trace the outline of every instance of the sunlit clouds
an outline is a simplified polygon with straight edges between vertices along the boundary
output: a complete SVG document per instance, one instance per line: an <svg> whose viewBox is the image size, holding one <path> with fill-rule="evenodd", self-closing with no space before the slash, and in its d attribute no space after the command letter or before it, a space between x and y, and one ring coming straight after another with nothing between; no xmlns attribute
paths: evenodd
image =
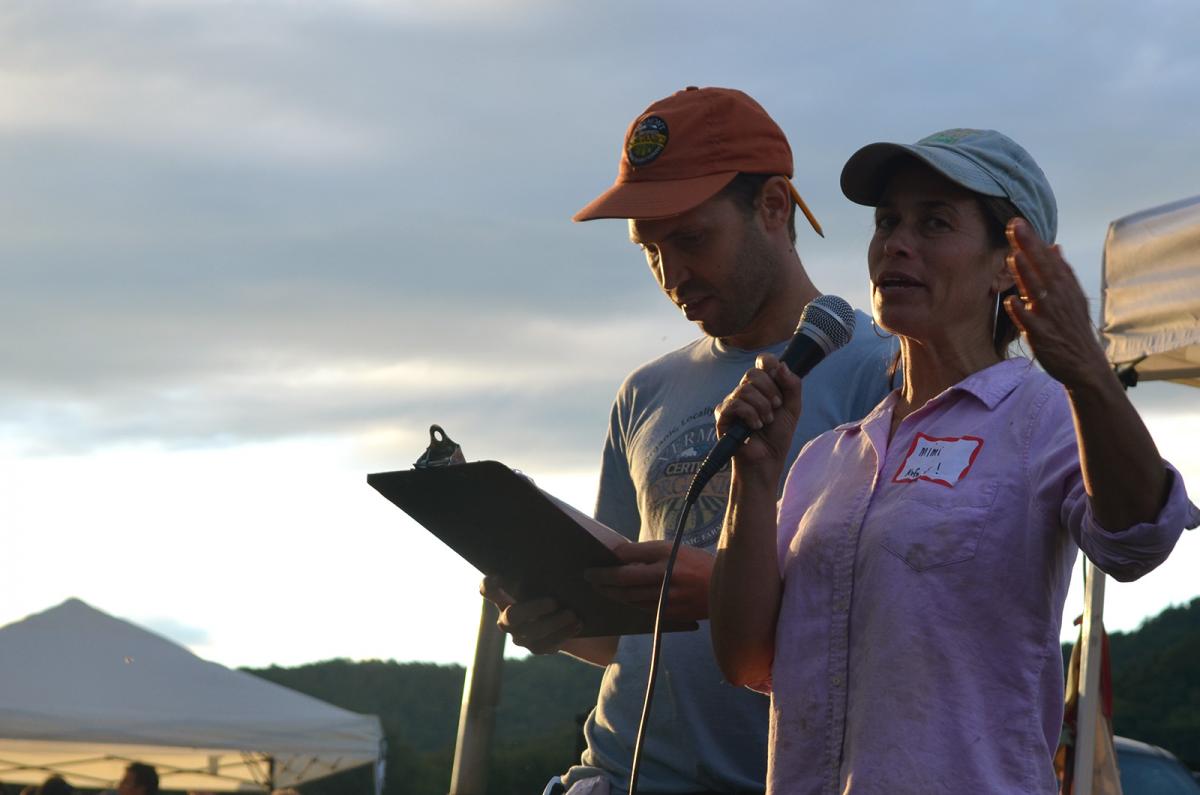
<svg viewBox="0 0 1200 795"><path fill-rule="evenodd" d="M6 5L0 12L0 506L7 574L0 582L0 624L77 595L104 611L147 624L223 664L292 664L332 657L467 660L478 621L477 573L367 486L366 473L411 466L439 422L472 458L502 459L583 509L590 509L611 398L630 369L695 337L696 330L663 298L620 220L572 225L570 216L613 181L623 130L646 104L686 85L736 85L758 98L792 138L798 185L828 237L800 229L797 249L819 288L866 306L865 254L872 213L843 199L836 179L846 157L869 140L913 140L936 129L965 125L1003 129L1033 152L1056 187L1065 251L1095 301L1104 233L1113 218L1197 192L1200 55L1192 40L1200 15L1193 3L919 5L663 2L552 3L541 0L164 2L100 0ZM1183 387L1141 385L1132 393L1162 448L1200 493L1198 394ZM1195 539L1188 535L1161 575L1110 590L1110 625L1120 629L1194 594Z"/></svg>

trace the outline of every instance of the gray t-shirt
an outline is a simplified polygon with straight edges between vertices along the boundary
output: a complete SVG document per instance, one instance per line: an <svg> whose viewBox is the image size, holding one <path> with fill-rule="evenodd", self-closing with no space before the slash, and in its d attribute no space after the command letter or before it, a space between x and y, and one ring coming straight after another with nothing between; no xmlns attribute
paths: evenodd
<svg viewBox="0 0 1200 795"><path fill-rule="evenodd" d="M633 539L644 541L672 537L689 481L715 442L714 411L763 351L780 355L787 341L762 350L747 351L726 347L711 338L702 338L635 370L620 388L614 405L603 458L596 518ZM707 621L697 632L664 634L655 699L643 752L639 789L649 792L761 791L764 786L767 753L768 697L726 684L713 658ZM830 355L804 379L803 408L788 463L810 439L835 426L864 416L890 391L886 371L897 347L894 339L876 337L865 314L856 311L856 333L849 344ZM606 668L597 704L584 726L588 746L580 764L567 772L566 783L601 774L609 775L615 791L626 791L648 672L651 635L622 636L614 662ZM722 528L731 472L727 466L706 486L687 519L684 542L713 552Z"/></svg>

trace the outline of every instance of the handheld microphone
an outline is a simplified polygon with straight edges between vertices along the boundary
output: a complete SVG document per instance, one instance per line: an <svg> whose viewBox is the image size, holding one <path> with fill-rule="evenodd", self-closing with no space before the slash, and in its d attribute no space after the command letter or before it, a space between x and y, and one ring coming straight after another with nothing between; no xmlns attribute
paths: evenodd
<svg viewBox="0 0 1200 795"><path fill-rule="evenodd" d="M854 312L846 301L835 295L822 295L811 301L803 310L795 333L779 360L802 379L829 354L846 344L852 337L855 324ZM687 492L697 494L712 477L725 466L752 432L742 421L736 421L706 457Z"/></svg>

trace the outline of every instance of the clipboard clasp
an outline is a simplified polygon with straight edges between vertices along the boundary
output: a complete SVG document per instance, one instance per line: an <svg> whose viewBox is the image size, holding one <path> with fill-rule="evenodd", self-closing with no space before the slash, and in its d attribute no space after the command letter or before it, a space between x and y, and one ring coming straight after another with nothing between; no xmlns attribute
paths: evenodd
<svg viewBox="0 0 1200 795"><path fill-rule="evenodd" d="M414 468L421 469L433 468L465 463L466 459L459 444L455 442L449 437L441 426L434 424L430 426L430 443L427 449L414 464Z"/></svg>

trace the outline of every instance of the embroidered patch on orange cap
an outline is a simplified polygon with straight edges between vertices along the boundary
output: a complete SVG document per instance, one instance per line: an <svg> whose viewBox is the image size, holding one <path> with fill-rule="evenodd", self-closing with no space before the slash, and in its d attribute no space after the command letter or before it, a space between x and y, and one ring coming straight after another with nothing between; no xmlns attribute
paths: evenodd
<svg viewBox="0 0 1200 795"><path fill-rule="evenodd" d="M626 145L626 156L630 164L636 167L648 164L657 158L664 151L669 139L669 131L667 123L660 117L651 115L641 120L635 127L629 136Z"/></svg>

